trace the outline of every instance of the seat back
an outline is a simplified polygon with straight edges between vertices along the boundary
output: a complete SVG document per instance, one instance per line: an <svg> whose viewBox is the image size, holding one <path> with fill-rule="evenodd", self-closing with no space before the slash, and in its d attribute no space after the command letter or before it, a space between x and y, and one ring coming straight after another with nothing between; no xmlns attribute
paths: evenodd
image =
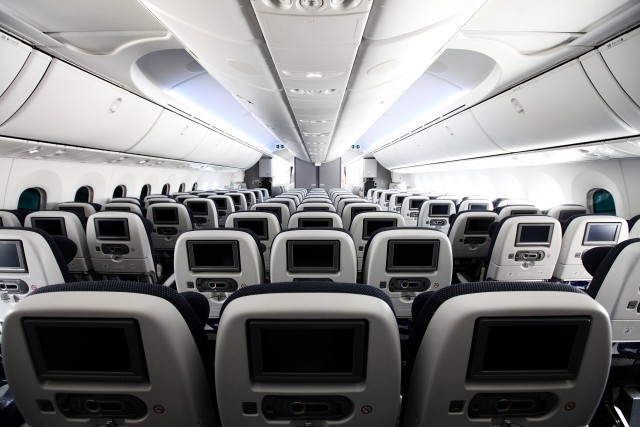
<svg viewBox="0 0 640 427"><path fill-rule="evenodd" d="M354 241L356 249L358 266L358 271L362 271L363 260L365 247L371 235L376 231L382 228L393 227L405 227L406 225L401 215L395 212L381 211L366 211L356 215L352 220L349 229Z"/></svg>
<svg viewBox="0 0 640 427"><path fill-rule="evenodd" d="M41 287L72 280L66 261L61 251L51 236L40 229L16 227L18 228L2 227L0 231L0 325L6 314L20 302L25 296Z"/></svg>
<svg viewBox="0 0 640 427"><path fill-rule="evenodd" d="M389 295L393 303L397 317L411 318L411 306L415 297L421 292L432 291L451 284L453 265L453 260L450 243L446 235L436 230L414 227L404 227L391 229L383 229L374 233L366 244L362 271L363 275L363 282L379 288Z"/></svg>
<svg viewBox="0 0 640 427"><path fill-rule="evenodd" d="M157 279L156 274L151 233L152 224L147 222L149 229L145 223L146 219L134 213L105 211L94 214L88 219L86 233L88 246L94 270L103 275L132 275L139 276L141 281L155 283Z"/></svg>
<svg viewBox="0 0 640 427"><path fill-rule="evenodd" d="M600 401L608 376L611 353L611 333L607 313L601 306L582 292L567 284L543 282L479 282L458 284L418 296L415 301L414 328L409 340L402 422L403 427L425 426L448 427L479 426L529 426L560 427L588 425Z"/></svg>
<svg viewBox="0 0 640 427"><path fill-rule="evenodd" d="M389 202L392 194L396 193L399 191L397 190L384 190L379 194L377 202L381 207L383 211L384 211L388 210Z"/></svg>
<svg viewBox="0 0 640 427"><path fill-rule="evenodd" d="M193 216L193 229L209 229L218 228L219 226L218 216L216 206L213 200L206 198L200 198L196 197L196 198L184 200L183 204L190 210Z"/></svg>
<svg viewBox="0 0 640 427"><path fill-rule="evenodd" d="M403 217L407 226L411 226L413 227L418 225L418 220L420 209L423 203L430 200L430 198L426 196L418 195L413 195L405 198L400 208L400 213Z"/></svg>
<svg viewBox="0 0 640 427"><path fill-rule="evenodd" d="M506 218L496 224L491 232L492 239L487 257L485 259L485 277L489 280L507 280L511 281L524 280L547 280L551 278L559 255L562 239L560 223L556 219L543 215L519 215Z"/></svg>
<svg viewBox="0 0 640 427"><path fill-rule="evenodd" d="M246 200L245 194L238 191L234 191L232 192L228 192L224 195L231 197L233 201L234 207L234 211L246 211L248 207L247 198Z"/></svg>
<svg viewBox="0 0 640 427"><path fill-rule="evenodd" d="M145 216L144 215L142 209L139 204L131 202L108 202L102 206L101 211L111 211L130 212Z"/></svg>
<svg viewBox="0 0 640 427"><path fill-rule="evenodd" d="M515 204L511 205L507 205L494 209L494 212L498 214L498 222L505 218L509 216L526 215L537 215L541 214L540 209L532 205L518 205Z"/></svg>
<svg viewBox="0 0 640 427"><path fill-rule="evenodd" d="M37 211L28 215L25 220L25 227L32 227L40 229L53 236L55 235L67 237L76 244L76 254L72 261L67 264L69 271L73 273L78 273L87 274L93 269L87 242L85 229L82 224L80 219L75 213L62 211Z"/></svg>
<svg viewBox="0 0 640 427"><path fill-rule="evenodd" d="M340 217L345 207L351 204L358 203L366 203L368 202L364 199L356 196L357 197L353 197L343 198L339 200L336 206L336 212Z"/></svg>
<svg viewBox="0 0 640 427"><path fill-rule="evenodd" d="M522 199L508 198L498 198L493 201L494 209L512 205L532 205L532 203L527 200Z"/></svg>
<svg viewBox="0 0 640 427"><path fill-rule="evenodd" d="M57 205L56 209L61 211L72 212L80 216L88 217L93 214L97 212L95 206L90 203L74 202L64 202Z"/></svg>
<svg viewBox="0 0 640 427"><path fill-rule="evenodd" d="M235 208L233 200L231 197L224 195L210 195L205 198L212 200L214 202L217 214L218 220L218 224L220 225L225 224L227 215L235 212Z"/></svg>
<svg viewBox="0 0 640 427"><path fill-rule="evenodd" d="M640 215L637 215L628 220L629 236L629 238L636 238L640 237Z"/></svg>
<svg viewBox="0 0 640 427"><path fill-rule="evenodd" d="M182 233L193 230L190 212L186 206L179 203L159 203L153 204L147 209L146 218L153 223L152 237L154 246L156 250L173 250L177 240Z"/></svg>
<svg viewBox="0 0 640 427"><path fill-rule="evenodd" d="M573 216L562 225L563 231L562 242L557 263L554 270L553 277L563 281L591 281L591 276L584 267L582 261L582 253L598 246L615 246L618 242L628 239L628 225L626 220L615 216L607 215L582 215Z"/></svg>
<svg viewBox="0 0 640 427"><path fill-rule="evenodd" d="M271 282L309 281L355 282L357 274L357 261L355 248L351 235L343 229L324 228L320 229L298 229L283 230L274 239L271 252L270 273Z"/></svg>
<svg viewBox="0 0 640 427"><path fill-rule="evenodd" d="M0 210L0 227L22 227L23 225L17 215L13 212L5 210Z"/></svg>
<svg viewBox="0 0 640 427"><path fill-rule="evenodd" d="M611 320L612 338L613 342L621 342L640 341L640 319L638 319L638 309L639 303L637 278L640 273L640 238L636 238L623 241L612 248L596 248L585 253L582 261L593 266L586 265L593 273L593 277L586 290L588 294L604 307L608 313Z"/></svg>
<svg viewBox="0 0 640 427"><path fill-rule="evenodd" d="M434 228L447 234L450 227L449 220L450 216L455 214L456 210L454 201L446 199L438 199L434 200L429 200L422 203L418 216L418 227Z"/></svg>
<svg viewBox="0 0 640 427"><path fill-rule="evenodd" d="M266 202L271 203L277 203L282 204L288 208L290 214L296 211L297 209L297 204L294 200L293 198L276 196L276 197L271 198L266 200ZM294 197L296 196L291 196Z"/></svg>
<svg viewBox="0 0 640 427"><path fill-rule="evenodd" d="M327 198L325 202L307 202L306 200L297 207L297 212L311 211L318 212L336 212L335 208L329 201ZM318 200L317 198L313 198L313 200Z"/></svg>
<svg viewBox="0 0 640 427"><path fill-rule="evenodd" d="M189 194L182 194L174 197L174 200L179 203L184 203L185 200L193 198L198 198L198 196Z"/></svg>
<svg viewBox="0 0 640 427"><path fill-rule="evenodd" d="M327 197L312 196L308 196L303 199L302 203L302 205L312 203L316 204L319 203L327 204L331 204L331 200ZM300 207L299 205L298 210Z"/></svg>
<svg viewBox="0 0 640 427"><path fill-rule="evenodd" d="M219 406L223 425L239 426L310 425L357 427L394 426L397 420L400 395L400 338L390 302L384 293L370 286L345 283L310 282L301 287L287 283L274 283L245 288L233 294L223 306L216 341L215 369L217 390L234 390L234 393L219 393Z"/></svg>
<svg viewBox="0 0 640 427"><path fill-rule="evenodd" d="M247 207L249 210L251 206L257 203L257 201L256 194L251 190L244 189L242 190L238 190L245 196Z"/></svg>
<svg viewBox="0 0 640 427"><path fill-rule="evenodd" d="M159 203L179 203L175 200L167 196L151 195L153 196L149 196L145 197L144 204L145 209L149 210L148 209L151 205Z"/></svg>
<svg viewBox="0 0 640 427"><path fill-rule="evenodd" d="M343 226L341 219L336 213L330 212L299 211L292 214L289 221L288 229L295 228L320 228L324 227L335 228L342 228Z"/></svg>
<svg viewBox="0 0 640 427"><path fill-rule="evenodd" d="M270 212L254 211L245 211L243 212L234 212L227 217L225 227L233 229L247 229L254 233L264 247L263 251L264 265L264 272L270 272L270 254L274 238L281 230L280 223L276 215Z"/></svg>
<svg viewBox="0 0 640 427"><path fill-rule="evenodd" d="M174 267L176 283L176 288L179 292L196 291L206 296L209 303L209 317L217 318L224 300L233 292L240 288L264 282L264 267L256 236L244 230L224 229L214 229L210 230L197 230L183 233L178 240L174 256Z"/></svg>
<svg viewBox="0 0 640 427"><path fill-rule="evenodd" d="M274 214L277 218L280 223L281 230L287 229L290 217L290 212L287 204L279 203L266 202L252 206L251 211L268 212Z"/></svg>
<svg viewBox="0 0 640 427"><path fill-rule="evenodd" d="M564 204L551 207L547 210L546 215L550 216L554 218L558 219L561 224L563 223L573 216L588 214L587 210L584 206L580 205L572 204Z"/></svg>
<svg viewBox="0 0 640 427"><path fill-rule="evenodd" d="M354 217L361 213L366 212L378 212L383 210L379 205L368 202L357 202L345 206L342 212L341 218L343 226L345 229L349 230L353 221Z"/></svg>
<svg viewBox="0 0 640 427"><path fill-rule="evenodd" d="M109 203L122 203L120 202L129 203L134 203L140 206L141 204L139 199L131 197L117 197L119 198L114 198L110 199Z"/></svg>
<svg viewBox="0 0 640 427"><path fill-rule="evenodd" d="M491 239L489 232L489 226L495 222L497 218L497 214L490 211L483 211L468 210L459 212L451 218L448 236L452 247L453 258L470 258L483 259L488 255Z"/></svg>
<svg viewBox="0 0 640 427"><path fill-rule="evenodd" d="M388 211L396 212L400 213L402 204L404 201L410 194L406 193L393 193L390 198L389 201L387 208Z"/></svg>
<svg viewBox="0 0 640 427"><path fill-rule="evenodd" d="M472 198L467 199L463 199L460 203L457 209L458 212L473 210L477 211L488 210L490 211L494 209L492 202L488 199Z"/></svg>
<svg viewBox="0 0 640 427"><path fill-rule="evenodd" d="M111 425L162 426L168 425L219 426L211 357L203 327L193 309L181 295L169 288L141 283L108 281L104 282L83 282L50 286L30 295L6 317L2 338L3 358L11 390L20 411L29 425L54 427Z"/></svg>

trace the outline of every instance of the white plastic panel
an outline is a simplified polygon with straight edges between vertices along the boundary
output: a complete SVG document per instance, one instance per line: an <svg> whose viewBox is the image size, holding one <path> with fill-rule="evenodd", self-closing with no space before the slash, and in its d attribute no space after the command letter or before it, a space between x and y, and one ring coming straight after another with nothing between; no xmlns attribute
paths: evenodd
<svg viewBox="0 0 640 427"><path fill-rule="evenodd" d="M32 50L21 69L10 85L4 92L0 98L0 125L7 121L24 103L33 92L41 80L51 62L51 57L37 51Z"/></svg>
<svg viewBox="0 0 640 427"><path fill-rule="evenodd" d="M0 67L0 97L13 81L18 74L25 63L32 49L28 46L5 34L0 33L0 57L2 61L2 67Z"/></svg>
<svg viewBox="0 0 640 427"><path fill-rule="evenodd" d="M160 156L167 158L180 159L188 155L203 139L206 133L207 129L202 126L168 110L163 110L158 120L141 141L128 151L132 153Z"/></svg>
<svg viewBox="0 0 640 427"><path fill-rule="evenodd" d="M9 136L109 150L126 151L141 139L152 126L161 112L162 108L58 60L53 60L46 74L32 95L20 110L0 128L0 133Z"/></svg>
<svg viewBox="0 0 640 427"><path fill-rule="evenodd" d="M426 132L422 132L374 153L375 158L387 169L405 166L428 163L435 163L452 159L444 151L437 142L433 141Z"/></svg>
<svg viewBox="0 0 640 427"><path fill-rule="evenodd" d="M589 54L582 57L580 60L585 71L593 84L606 103L628 124L637 130L640 129L640 108L623 89L612 74L598 51L594 51ZM638 61L635 71L640 72L640 61Z"/></svg>
<svg viewBox="0 0 640 427"><path fill-rule="evenodd" d="M213 131L209 131L197 147L187 156L182 160L225 166L235 167L244 169L250 167L258 161L262 155L262 153L230 139Z"/></svg>
<svg viewBox="0 0 640 427"><path fill-rule="evenodd" d="M486 156L505 153L505 152L490 139L478 125L475 119L471 113L468 111L457 115L424 131L435 141L450 158L459 159L470 157ZM417 155L421 158L416 158L417 163L426 163L433 160L433 158Z"/></svg>
<svg viewBox="0 0 640 427"><path fill-rule="evenodd" d="M618 82L637 105L640 105L640 79L638 75L640 68L640 29L637 29L608 43L599 49L604 60Z"/></svg>
<svg viewBox="0 0 640 427"><path fill-rule="evenodd" d="M550 147L603 139L609 139L630 135L636 132L620 119L604 102L591 83L577 60L563 66L487 101L472 109L473 114L491 139L503 149L517 151Z"/></svg>

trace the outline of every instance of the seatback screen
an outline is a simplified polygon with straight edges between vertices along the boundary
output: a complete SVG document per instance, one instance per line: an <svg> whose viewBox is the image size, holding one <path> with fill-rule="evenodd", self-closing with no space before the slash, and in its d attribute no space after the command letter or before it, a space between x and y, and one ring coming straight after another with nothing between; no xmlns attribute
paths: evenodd
<svg viewBox="0 0 640 427"><path fill-rule="evenodd" d="M550 245L552 236L553 224L519 224L518 226L515 244L516 246L535 245Z"/></svg>
<svg viewBox="0 0 640 427"><path fill-rule="evenodd" d="M498 380L502 381L517 380L549 380L574 379L579 369L588 336L590 321L589 317L517 317L513 318L480 318L476 322L467 378L474 380Z"/></svg>
<svg viewBox="0 0 640 427"><path fill-rule="evenodd" d="M103 240L130 240L128 221L126 218L95 218L94 222L97 238Z"/></svg>
<svg viewBox="0 0 640 427"><path fill-rule="evenodd" d="M163 225L179 225L178 211L178 207L158 207L153 209L153 220L154 224Z"/></svg>
<svg viewBox="0 0 640 427"><path fill-rule="evenodd" d="M363 234L362 236L363 240L368 240L373 233L380 229L388 227L397 227L397 219L394 218L390 219L380 218L365 218L363 222Z"/></svg>
<svg viewBox="0 0 640 427"><path fill-rule="evenodd" d="M300 218L298 221L298 228L327 228L333 226L333 222L331 218Z"/></svg>
<svg viewBox="0 0 640 427"><path fill-rule="evenodd" d="M588 223L585 230L583 245L612 245L616 243L619 234L620 224L614 223Z"/></svg>
<svg viewBox="0 0 640 427"><path fill-rule="evenodd" d="M426 200L416 199L411 199L409 203L409 209L412 210L418 210L420 209L422 205Z"/></svg>
<svg viewBox="0 0 640 427"><path fill-rule="evenodd" d="M279 208L275 207L256 207L255 211L268 212L272 213L277 216L278 222L281 222L281 211Z"/></svg>
<svg viewBox="0 0 640 427"><path fill-rule="evenodd" d="M266 218L234 218L234 228L242 228L250 230L257 235L260 240L268 240L268 226Z"/></svg>
<svg viewBox="0 0 640 427"><path fill-rule="evenodd" d="M241 270L238 241L220 241L192 240L187 242L188 261L190 270L194 272L240 272Z"/></svg>
<svg viewBox="0 0 640 427"><path fill-rule="evenodd" d="M368 212L377 211L377 208L373 206L364 206L360 207L352 207L351 210L351 221L353 222L354 218L359 214L364 212Z"/></svg>
<svg viewBox="0 0 640 427"><path fill-rule="evenodd" d="M145 358L138 323L132 319L65 319L27 318L22 321L29 349L38 377L42 380L73 380L107 382L140 382L148 379Z"/></svg>
<svg viewBox="0 0 640 427"><path fill-rule="evenodd" d="M448 204L442 204L434 203L429 206L429 216L432 217L445 216L449 216L450 209L450 205Z"/></svg>
<svg viewBox="0 0 640 427"><path fill-rule="evenodd" d="M18 240L2 240L0 243L0 272L7 273L25 273L28 271L26 265L24 252L22 242Z"/></svg>
<svg viewBox="0 0 640 427"><path fill-rule="evenodd" d="M338 320L334 321L308 320L289 321L285 320L252 320L248 322L252 381L261 382L360 382L365 378L367 351L366 346L368 330L368 323L364 320Z"/></svg>
<svg viewBox="0 0 640 427"><path fill-rule="evenodd" d="M388 240L386 270L388 272L428 272L437 270L439 249L440 242L437 240L392 240Z"/></svg>
<svg viewBox="0 0 640 427"><path fill-rule="evenodd" d="M67 236L66 231L64 220L63 218L44 218L40 217L38 218L32 218L31 220L33 227L40 229L46 232L51 235Z"/></svg>
<svg viewBox="0 0 640 427"><path fill-rule="evenodd" d="M287 243L287 271L291 273L317 272L336 273L340 271L340 248L339 241L303 241L289 240Z"/></svg>
<svg viewBox="0 0 640 427"><path fill-rule="evenodd" d="M210 200L213 200L215 205L215 206L217 210L225 210L227 207L227 200L223 198L214 198Z"/></svg>
<svg viewBox="0 0 640 427"><path fill-rule="evenodd" d="M487 204L481 203L472 203L468 205L468 210L487 210L488 206Z"/></svg>
<svg viewBox="0 0 640 427"><path fill-rule="evenodd" d="M485 235L489 233L489 229L490 225L494 222L494 218L469 218L466 223L465 228L465 234L469 234L473 235L476 234L480 234Z"/></svg>
<svg viewBox="0 0 640 427"><path fill-rule="evenodd" d="M191 202L185 205L191 210L194 215L208 215L208 206L206 202L202 202L201 201L197 202Z"/></svg>
<svg viewBox="0 0 640 427"><path fill-rule="evenodd" d="M85 216L85 212L83 207L75 206L63 206L58 208L58 210L67 212L71 212L76 214L80 216Z"/></svg>

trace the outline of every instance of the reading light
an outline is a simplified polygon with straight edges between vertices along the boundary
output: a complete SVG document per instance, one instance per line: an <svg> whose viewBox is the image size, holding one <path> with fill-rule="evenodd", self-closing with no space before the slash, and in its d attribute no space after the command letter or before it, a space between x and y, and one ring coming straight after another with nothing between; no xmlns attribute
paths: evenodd
<svg viewBox="0 0 640 427"><path fill-rule="evenodd" d="M306 72L305 75L306 78L311 79L319 79L324 77L324 74L321 72Z"/></svg>
<svg viewBox="0 0 640 427"><path fill-rule="evenodd" d="M28 151L29 154L34 154L39 152L39 148L35 148Z"/></svg>
<svg viewBox="0 0 640 427"><path fill-rule="evenodd" d="M143 160L139 161L139 164L143 164L147 162L147 160Z"/></svg>

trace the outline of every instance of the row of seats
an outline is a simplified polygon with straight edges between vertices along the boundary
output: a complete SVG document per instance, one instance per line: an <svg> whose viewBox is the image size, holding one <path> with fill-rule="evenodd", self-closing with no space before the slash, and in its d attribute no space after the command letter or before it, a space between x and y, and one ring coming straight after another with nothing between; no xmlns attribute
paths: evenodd
<svg viewBox="0 0 640 427"><path fill-rule="evenodd" d="M348 283L309 282L294 287L289 283L262 284L237 290L223 305L214 350L205 342L203 296L191 293L181 294L161 286L127 282L83 282L45 287L29 296L5 318L2 340L3 358L12 394L28 425L36 427L77 425L202 426L338 425L351 426L471 426L475 425L569 427L589 425L605 389L611 360L611 329L608 314L594 299L569 285L553 283L486 282L458 284L419 296L413 306L416 325L409 339L410 352L403 372L398 330L392 304L387 295L375 287Z"/></svg>

